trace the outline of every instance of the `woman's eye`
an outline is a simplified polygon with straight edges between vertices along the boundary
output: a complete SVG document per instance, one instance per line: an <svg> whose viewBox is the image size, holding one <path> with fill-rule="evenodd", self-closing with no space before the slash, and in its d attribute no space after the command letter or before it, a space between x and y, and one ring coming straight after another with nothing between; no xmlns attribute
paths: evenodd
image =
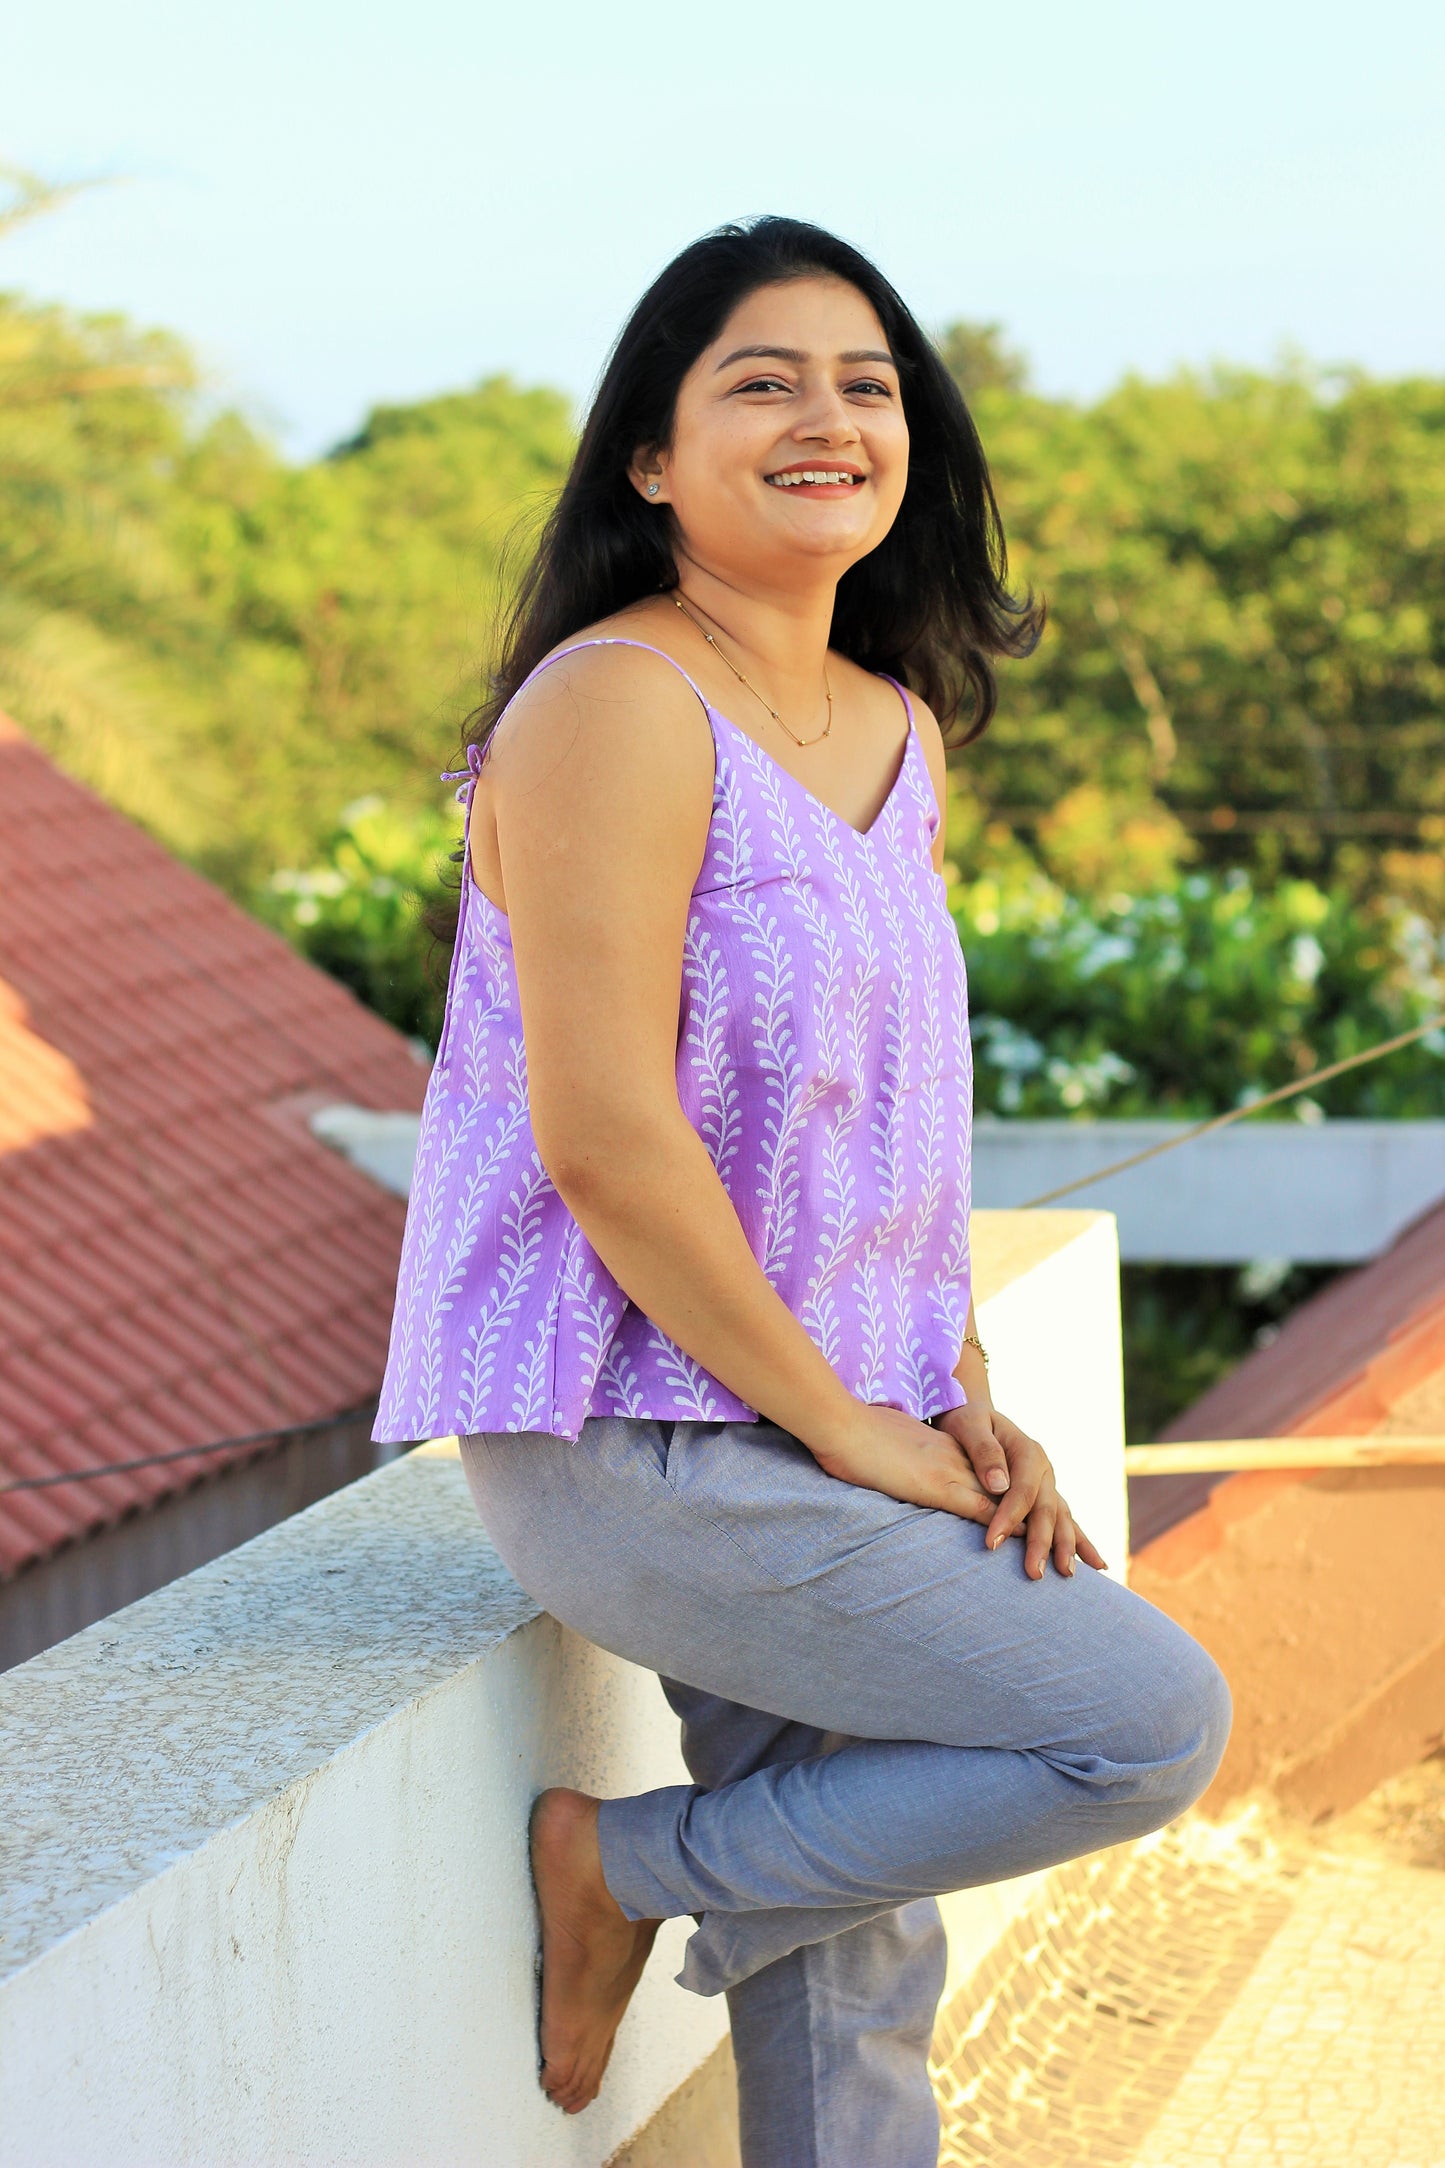
<svg viewBox="0 0 1445 2168"><path fill-rule="evenodd" d="M851 392L861 392L886 398L891 396L890 387L878 380L859 380L845 387Z"/></svg>
<svg viewBox="0 0 1445 2168"><path fill-rule="evenodd" d="M781 379L764 377L748 380L735 388L740 392L765 391L787 391L790 387Z"/></svg>

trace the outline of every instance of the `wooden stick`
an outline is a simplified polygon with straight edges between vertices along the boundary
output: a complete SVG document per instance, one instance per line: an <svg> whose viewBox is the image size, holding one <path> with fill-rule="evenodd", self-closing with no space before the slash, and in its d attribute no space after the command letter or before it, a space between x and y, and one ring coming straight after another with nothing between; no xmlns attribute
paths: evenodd
<svg viewBox="0 0 1445 2168"><path fill-rule="evenodd" d="M1130 1475L1398 1466L1445 1465L1445 1436L1294 1436L1145 1444L1125 1447L1125 1471Z"/></svg>

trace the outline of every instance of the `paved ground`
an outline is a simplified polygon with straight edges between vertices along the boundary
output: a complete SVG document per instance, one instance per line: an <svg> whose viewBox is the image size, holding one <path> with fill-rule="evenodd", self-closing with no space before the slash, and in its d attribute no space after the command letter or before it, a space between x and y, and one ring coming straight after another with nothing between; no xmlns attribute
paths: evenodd
<svg viewBox="0 0 1445 2168"><path fill-rule="evenodd" d="M1445 2168L1445 1755L1437 1755L1322 1831L1308 1831L1255 1802L1218 1825L1190 1816L1155 1837L1073 1863L1052 1876L1043 1897L942 2016L934 2072L946 2122L940 2168L1295 2168Z"/></svg>

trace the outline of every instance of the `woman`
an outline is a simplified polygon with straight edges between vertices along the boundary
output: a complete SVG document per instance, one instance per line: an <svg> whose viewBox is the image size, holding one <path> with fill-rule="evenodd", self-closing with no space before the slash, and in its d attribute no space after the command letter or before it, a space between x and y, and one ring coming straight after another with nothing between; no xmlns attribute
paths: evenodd
<svg viewBox="0 0 1445 2168"><path fill-rule="evenodd" d="M966 702L977 732L993 707L992 657L1029 651L1039 615L1011 597L987 468L962 400L909 312L870 262L818 228L770 218L698 241L659 277L624 329L521 596L480 746L470 746L461 923L416 1172L378 1437L392 1442L455 1431L485 1526L522 1587L580 1634L663 1675L694 1784L609 1802L552 1789L536 1802L530 1843L542 1924L541 2083L568 2113L590 2102L661 1918L694 1914L682 1985L729 1997L747 2168L923 2168L939 2145L925 2059L945 1962L936 1893L1019 1874L1158 1827L1195 1799L1218 1765L1230 1719L1223 1678L1193 1640L1115 1581L1059 1496L1043 1449L992 1406L968 1285L970 1062L963 966L943 895L944 723Z"/></svg>

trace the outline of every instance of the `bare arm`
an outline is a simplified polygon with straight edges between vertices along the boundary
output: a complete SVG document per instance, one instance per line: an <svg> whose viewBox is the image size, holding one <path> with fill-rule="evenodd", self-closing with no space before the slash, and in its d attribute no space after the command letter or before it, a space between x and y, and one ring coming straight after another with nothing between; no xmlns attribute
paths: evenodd
<svg viewBox="0 0 1445 2168"><path fill-rule="evenodd" d="M830 1473L898 1497L986 1520L993 1507L956 1442L902 1412L857 1401L762 1272L710 1157L677 1101L675 1064L684 936L692 887L704 854L712 801L713 751L707 724L687 686L658 658L602 648L555 665L515 702L488 755L489 796L519 981L533 1127L542 1161L565 1201L623 1290L667 1335L740 1398L801 1440Z"/></svg>

